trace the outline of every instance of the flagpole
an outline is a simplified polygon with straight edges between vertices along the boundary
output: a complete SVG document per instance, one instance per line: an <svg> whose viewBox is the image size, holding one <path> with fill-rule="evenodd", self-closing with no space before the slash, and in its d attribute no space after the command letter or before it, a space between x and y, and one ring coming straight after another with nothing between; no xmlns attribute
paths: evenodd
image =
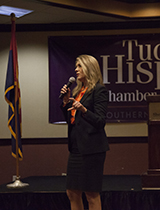
<svg viewBox="0 0 160 210"><path fill-rule="evenodd" d="M17 105L18 91L18 85L16 80L15 89L15 124L16 138L16 177L19 178L19 161L18 146L18 135L17 120L18 120L17 117Z"/></svg>
<svg viewBox="0 0 160 210"><path fill-rule="evenodd" d="M15 137L16 143L16 179L13 183L9 184L7 184L7 187L10 188L21 188L29 186L29 184L27 183L23 183L20 181L19 168L19 153L18 149L19 151L18 140L18 125L17 127L18 118L17 107L18 103L17 105L18 97L18 77L14 82L15 90L14 88L15 93L14 96L15 94L14 103L15 110L14 108L15 124L15 129L16 139ZM15 19L15 14L13 13L11 13L11 21L15 21L16 17Z"/></svg>

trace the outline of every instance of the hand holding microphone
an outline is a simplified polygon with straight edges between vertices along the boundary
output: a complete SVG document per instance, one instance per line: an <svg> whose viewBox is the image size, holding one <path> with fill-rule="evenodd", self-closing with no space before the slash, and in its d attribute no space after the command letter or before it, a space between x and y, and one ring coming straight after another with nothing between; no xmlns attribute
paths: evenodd
<svg viewBox="0 0 160 210"><path fill-rule="evenodd" d="M67 88L67 85L64 85L61 90L61 93L63 97L58 97L62 99L63 99L63 103L66 104L69 102L70 94L70 88Z"/></svg>
<svg viewBox="0 0 160 210"><path fill-rule="evenodd" d="M68 83L62 87L60 96L59 97L61 100L62 98L64 102L67 103L69 101L70 93L70 88L69 87L75 82L75 78L74 77L70 77Z"/></svg>

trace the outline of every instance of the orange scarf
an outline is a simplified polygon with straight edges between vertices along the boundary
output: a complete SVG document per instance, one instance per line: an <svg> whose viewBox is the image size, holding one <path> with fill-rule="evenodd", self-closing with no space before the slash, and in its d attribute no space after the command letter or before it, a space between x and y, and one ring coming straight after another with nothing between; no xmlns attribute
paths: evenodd
<svg viewBox="0 0 160 210"><path fill-rule="evenodd" d="M85 87L82 87L79 93L76 97L75 99L76 101L80 101L88 88L89 87L83 88ZM74 110L71 110L71 124L74 124L75 123L75 119L76 109L72 109Z"/></svg>

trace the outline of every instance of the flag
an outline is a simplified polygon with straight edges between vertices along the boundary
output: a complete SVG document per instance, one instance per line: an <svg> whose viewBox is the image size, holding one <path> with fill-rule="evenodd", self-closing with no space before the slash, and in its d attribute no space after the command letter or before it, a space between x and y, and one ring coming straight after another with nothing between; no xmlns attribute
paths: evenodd
<svg viewBox="0 0 160 210"><path fill-rule="evenodd" d="M21 138L21 103L20 90L18 78L18 66L17 51L17 47L15 33L15 18L12 18L12 30L11 34L12 34L11 38L9 55L7 73L6 77L5 92L5 99L7 102L9 106L8 117L8 126L11 133L12 141L12 156L21 160L23 159L22 149ZM17 147L17 151L16 153L16 149Z"/></svg>

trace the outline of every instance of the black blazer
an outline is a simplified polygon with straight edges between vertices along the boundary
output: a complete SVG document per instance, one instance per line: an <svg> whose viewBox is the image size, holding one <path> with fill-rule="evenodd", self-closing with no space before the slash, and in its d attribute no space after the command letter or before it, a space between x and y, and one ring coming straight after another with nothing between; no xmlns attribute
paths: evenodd
<svg viewBox="0 0 160 210"><path fill-rule="evenodd" d="M75 137L77 141L77 145L80 152L80 153L85 154L90 154L104 152L110 149L109 148L107 137L106 134L104 130L104 127L106 123L106 116L108 100L108 92L105 87L99 84L97 84L90 94L86 93L85 93L80 102L84 105L83 106L87 108L87 111L84 115L81 111L77 110L76 112L75 119L76 132ZM67 111L68 108L71 107L72 103L68 103L65 107L61 106L61 108L64 114L66 120L68 124L68 146L70 152L70 138L71 126L70 122L71 112Z"/></svg>

